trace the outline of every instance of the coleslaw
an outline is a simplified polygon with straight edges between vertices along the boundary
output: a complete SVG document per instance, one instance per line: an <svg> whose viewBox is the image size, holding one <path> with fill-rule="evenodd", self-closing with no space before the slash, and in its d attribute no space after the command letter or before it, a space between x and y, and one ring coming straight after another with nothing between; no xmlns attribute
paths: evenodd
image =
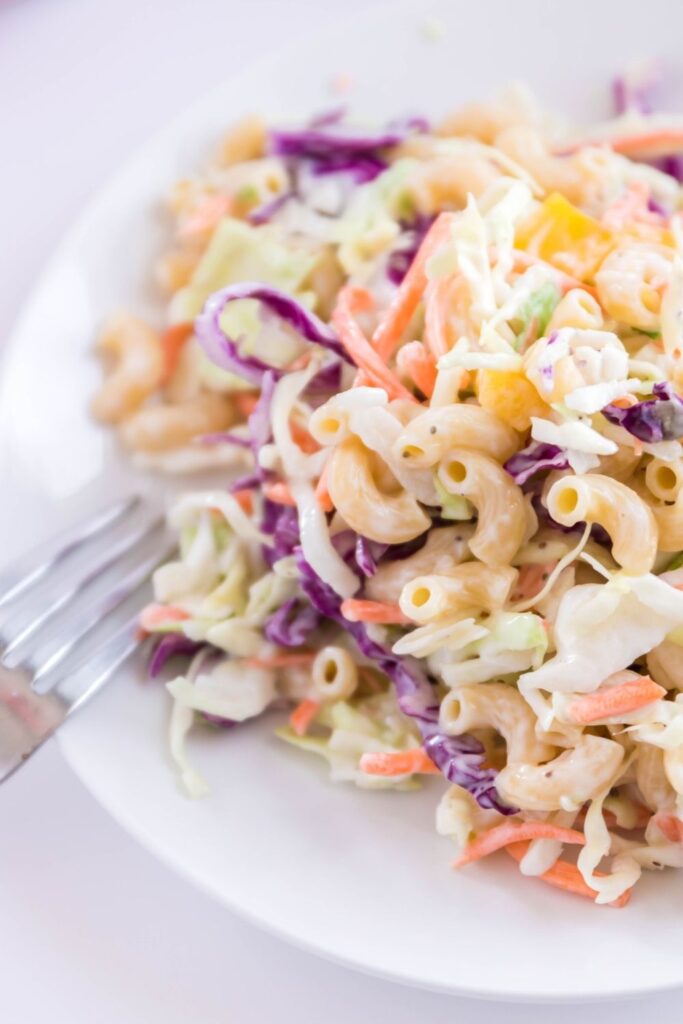
<svg viewBox="0 0 683 1024"><path fill-rule="evenodd" d="M548 114L519 86L491 102L463 107L437 126L414 116L375 129L354 125L340 108L299 127L270 127L250 117L230 132L211 166L172 191L173 242L156 267L168 300L166 324L160 331L126 313L104 326L100 348L112 360L93 412L116 429L138 465L161 472L220 471L211 490L187 489L169 509L179 556L154 574L155 602L142 612L141 628L156 639L149 674L169 676L171 751L187 793L201 797L209 787L189 760L185 739L195 725L231 730L272 710L281 740L328 763L331 779L365 788L415 789L429 774L447 782L437 808L437 830L458 844L457 868L505 849L524 874L606 905L624 906L643 870L683 866L683 321L682 120L651 111L658 69L648 64L617 80L615 117L600 126L576 127Z"/></svg>

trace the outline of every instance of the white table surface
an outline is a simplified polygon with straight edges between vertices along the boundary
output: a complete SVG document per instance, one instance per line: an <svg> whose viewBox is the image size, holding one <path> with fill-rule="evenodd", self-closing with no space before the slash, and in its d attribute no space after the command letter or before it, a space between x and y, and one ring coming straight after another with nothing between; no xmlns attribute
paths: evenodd
<svg viewBox="0 0 683 1024"><path fill-rule="evenodd" d="M584 1024L632 1024L646 1013L660 1024L680 1022L680 996L670 994L630 1003L544 1007L475 1002L406 989L329 964L252 928L176 877L131 840L92 799L66 765L52 743L0 790L0 1018L20 1024L209 1024L231 1021L241 1024L371 1021L491 1024L565 1024L580 1014ZM72 217L129 152L178 108L259 54L365 6L364 0L87 0L0 0L0 202L3 258L0 294L0 341L6 335L34 277Z"/></svg>

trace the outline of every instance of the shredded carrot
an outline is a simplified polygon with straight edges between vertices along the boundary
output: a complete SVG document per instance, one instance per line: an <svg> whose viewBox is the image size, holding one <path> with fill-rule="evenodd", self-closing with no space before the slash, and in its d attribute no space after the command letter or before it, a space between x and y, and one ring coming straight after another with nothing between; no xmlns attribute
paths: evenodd
<svg viewBox="0 0 683 1024"><path fill-rule="evenodd" d="M344 600L341 605L341 613L348 621L357 622L372 622L382 624L414 624L402 612L398 605L370 600L349 598Z"/></svg>
<svg viewBox="0 0 683 1024"><path fill-rule="evenodd" d="M232 492L235 499L245 513L250 514L253 512L253 496L251 491L247 489L242 489Z"/></svg>
<svg viewBox="0 0 683 1024"><path fill-rule="evenodd" d="M459 868L485 857L513 843L538 839L549 839L580 846L585 845L585 836L579 831L539 821L525 822L509 821L483 832L470 841L460 856L454 861L453 866Z"/></svg>
<svg viewBox="0 0 683 1024"><path fill-rule="evenodd" d="M258 394L251 392L237 392L233 398L233 402L238 411L243 418L248 418L254 410L258 401Z"/></svg>
<svg viewBox="0 0 683 1024"><path fill-rule="evenodd" d="M170 326L161 336L161 344L163 352L164 366L162 383L166 383L172 375L176 367L182 351L187 341L193 333L194 325L190 320Z"/></svg>
<svg viewBox="0 0 683 1024"><path fill-rule="evenodd" d="M314 497L316 502L324 512L329 512L333 511L334 507L327 485L327 463L325 463L315 489Z"/></svg>
<svg viewBox="0 0 683 1024"><path fill-rule="evenodd" d="M654 817L654 822L663 834L670 842L677 843L683 843L683 821L674 814L663 812L658 812Z"/></svg>
<svg viewBox="0 0 683 1024"><path fill-rule="evenodd" d="M291 435L293 440L304 453L311 454L320 450L320 446L304 426L291 419L289 425Z"/></svg>
<svg viewBox="0 0 683 1024"><path fill-rule="evenodd" d="M364 753L360 760L360 770L367 774L389 777L418 773L425 774L440 774L440 770L421 747L403 752L381 753Z"/></svg>
<svg viewBox="0 0 683 1024"><path fill-rule="evenodd" d="M515 600L527 600L540 593L557 562L536 564L527 564L520 567L517 581L514 590Z"/></svg>
<svg viewBox="0 0 683 1024"><path fill-rule="evenodd" d="M391 356L400 343L402 336L417 308L427 285L426 264L438 247L448 239L456 215L451 212L443 212L436 219L425 236L412 262L391 303L381 319L373 335L372 344L378 355L385 361Z"/></svg>
<svg viewBox="0 0 683 1024"><path fill-rule="evenodd" d="M660 128L599 139L584 140L560 147L554 151L562 155L567 155L587 146L607 145L615 152L627 155L634 154L651 157L660 155L664 156L676 151L683 151L683 130L674 128Z"/></svg>
<svg viewBox="0 0 683 1024"><path fill-rule="evenodd" d="M254 657L243 659L242 664L247 667L262 668L281 668L305 666L310 665L316 657L315 652L304 651L299 652L285 652L270 656Z"/></svg>
<svg viewBox="0 0 683 1024"><path fill-rule="evenodd" d="M612 404L620 408L629 408L638 403L638 400L635 395L631 394L624 394L626 395L620 396L613 400Z"/></svg>
<svg viewBox="0 0 683 1024"><path fill-rule="evenodd" d="M304 736L320 708L320 704L312 699L303 699L292 712L289 717L289 723L293 731L299 736Z"/></svg>
<svg viewBox="0 0 683 1024"><path fill-rule="evenodd" d="M599 689L576 700L570 704L567 712L572 721L578 724L587 725L600 720L635 711L658 700L666 694L666 690L648 676L642 676L637 679L628 680L620 684Z"/></svg>
<svg viewBox="0 0 683 1024"><path fill-rule="evenodd" d="M436 358L420 341L413 341L401 347L398 352L396 362L400 371L414 383L427 398L431 398L436 381L437 373Z"/></svg>
<svg viewBox="0 0 683 1024"><path fill-rule="evenodd" d="M357 372L352 383L352 388L361 387L374 386L374 379L363 370L361 369L357 371Z"/></svg>
<svg viewBox="0 0 683 1024"><path fill-rule="evenodd" d="M270 483L265 483L262 488L262 493L267 499L276 504L296 507L296 502L287 484L281 481Z"/></svg>
<svg viewBox="0 0 683 1024"><path fill-rule="evenodd" d="M598 893L586 884L578 868L574 865L559 859L548 871L536 877L549 884L570 893L583 896L594 900ZM530 842L518 842L505 847L505 851L518 862L522 860L529 848ZM630 900L632 889L629 889L616 899L607 905L620 908L626 905ZM597 877L606 877L602 872L595 872Z"/></svg>
<svg viewBox="0 0 683 1024"><path fill-rule="evenodd" d="M461 285L463 280L459 274L453 274L438 279L429 283L425 292L425 327L424 334L426 345L430 348L436 359L445 354L453 347L458 337L454 324L453 309L458 289Z"/></svg>
<svg viewBox="0 0 683 1024"><path fill-rule="evenodd" d="M156 627L169 623L183 621L191 618L190 614L183 609L176 606L151 603L144 608L140 614L139 621L140 625L145 631L150 632Z"/></svg>
<svg viewBox="0 0 683 1024"><path fill-rule="evenodd" d="M188 217L184 220L178 233L180 238L188 238L210 232L219 222L225 216L231 211L233 204L230 196L215 194L205 198Z"/></svg>
<svg viewBox="0 0 683 1024"><path fill-rule="evenodd" d="M633 221L650 225L661 226L664 220L662 215L650 209L649 203L650 195L650 187L643 181L636 181L630 183L624 192L615 199L606 209L601 218L601 223L612 231L624 230Z"/></svg>
<svg viewBox="0 0 683 1024"><path fill-rule="evenodd" d="M359 368L363 370L374 386L384 388L387 392L390 398L403 398L415 402L415 398L403 385L395 374L386 364L385 360L372 346L363 333L355 317L357 313L367 311L373 307L374 301L371 295L366 289L346 285L340 292L332 316L332 323L342 344Z"/></svg>
<svg viewBox="0 0 683 1024"><path fill-rule="evenodd" d="M523 270L533 266L541 266L546 268L558 275L563 293L578 288L590 294L597 299L597 289L593 286L587 284L561 270L553 264L539 257L518 249L513 250L514 270Z"/></svg>

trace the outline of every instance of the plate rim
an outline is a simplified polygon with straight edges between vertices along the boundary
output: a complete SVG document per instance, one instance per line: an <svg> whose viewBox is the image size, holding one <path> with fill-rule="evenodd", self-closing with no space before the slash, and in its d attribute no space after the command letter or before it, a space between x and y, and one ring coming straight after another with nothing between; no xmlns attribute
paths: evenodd
<svg viewBox="0 0 683 1024"><path fill-rule="evenodd" d="M411 12L427 19L429 12L416 0L401 0L398 4L389 0L352 15L334 17L332 24L286 45L281 52L273 52L252 61L240 71L229 74L186 104L137 146L100 181L93 185L93 194L78 210L72 222L62 234L22 296L0 353L0 377L4 374L6 365L16 348L16 339L29 315L37 293L44 287L100 209L106 205L108 193L167 138L179 137L185 125L217 96L249 76L267 73L268 69L293 60L298 52L304 52L313 42L320 43L333 38L340 27L346 32L355 23L370 26L388 16ZM330 950L287 930L218 891L211 882L197 875L168 848L152 839L122 815L91 777L83 774L76 765L64 735L58 731L56 737L62 756L82 785L116 822L126 832L147 851L182 878L208 895L243 920L298 948L335 964L395 983L433 992L496 1002L537 1003L541 1004L582 1003L621 999L631 999L683 989L683 980L667 984L640 982L632 989L614 988L584 995L569 991L541 994L499 989L493 991L459 983L446 985L427 982L417 975L378 968Z"/></svg>

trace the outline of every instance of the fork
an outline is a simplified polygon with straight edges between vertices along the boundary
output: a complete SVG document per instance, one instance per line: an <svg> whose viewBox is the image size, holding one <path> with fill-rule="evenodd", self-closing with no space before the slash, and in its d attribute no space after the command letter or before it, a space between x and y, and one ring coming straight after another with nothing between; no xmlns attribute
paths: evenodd
<svg viewBox="0 0 683 1024"><path fill-rule="evenodd" d="M12 774L75 711L97 691L141 643L136 628L144 585L155 569L169 559L176 547L165 537L163 516L149 518L137 494L103 509L0 572L0 782ZM80 645L95 640L87 654L79 654ZM128 610L122 624L122 612L136 599L135 615ZM141 522L137 513L142 509L145 514Z"/></svg>

